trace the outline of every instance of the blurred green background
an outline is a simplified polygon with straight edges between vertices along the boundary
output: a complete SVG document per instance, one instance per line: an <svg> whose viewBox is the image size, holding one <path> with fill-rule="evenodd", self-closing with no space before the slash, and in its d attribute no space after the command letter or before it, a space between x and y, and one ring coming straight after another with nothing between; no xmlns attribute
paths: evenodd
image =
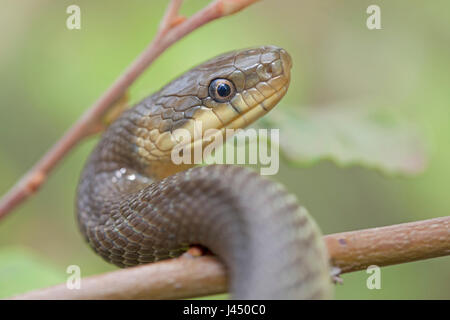
<svg viewBox="0 0 450 320"><path fill-rule="evenodd" d="M178 43L161 56L133 86L130 91L132 101L136 101L158 89L167 82L193 66L217 54L234 49L266 44L282 46L289 51L294 61L291 88L279 107L289 105L299 109L347 103L346 101L370 101L383 108L387 107L415 125L426 142L428 165L425 171L412 176L385 174L360 166L339 166L328 160L295 167L283 162L276 178L297 196L315 218L325 234L393 224L449 215L450 201L450 103L450 1L429 2L405 0L387 1L347 0L343 2L331 1L265 0L235 15L207 25ZM61 135L147 45L154 35L167 2L142 0L118 1L96 0L76 1L0 0L0 157L0 194L6 192ZM82 240L74 220L74 195L81 169L97 138L92 138L74 150L53 173L41 191L0 223L0 298L65 281L67 265L80 265L83 277L115 269L93 253ZM343 275L344 284L336 288L337 299L450 299L450 257L382 268L382 290L367 290L366 285L367 273L361 272ZM67 30L66 25L66 7L75 3L81 7L81 30ZM371 3L381 6L382 30L368 30L366 9ZM183 14L191 14L205 5L208 1L186 0ZM313 147L316 141L306 141Z"/></svg>

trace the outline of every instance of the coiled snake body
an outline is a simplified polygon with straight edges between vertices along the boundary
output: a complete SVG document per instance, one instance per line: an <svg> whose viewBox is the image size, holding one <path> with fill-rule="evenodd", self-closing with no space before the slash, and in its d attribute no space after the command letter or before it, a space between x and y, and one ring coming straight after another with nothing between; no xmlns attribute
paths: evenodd
<svg viewBox="0 0 450 320"><path fill-rule="evenodd" d="M290 80L291 59L284 49L270 46L226 53L190 70L157 92L123 113L106 131L90 157L81 175L77 198L77 216L81 231L94 250L105 259L122 268L179 256L192 244L199 244L208 248L225 262L230 274L230 287L233 297L239 299L271 299L328 298L332 293L326 252L318 229L310 217L282 187L247 169L234 166L216 165L191 168L187 165L174 165L169 154L177 141L172 134L175 129L183 128L194 131L194 121L201 121L204 129L243 128L271 110L285 94Z"/></svg>

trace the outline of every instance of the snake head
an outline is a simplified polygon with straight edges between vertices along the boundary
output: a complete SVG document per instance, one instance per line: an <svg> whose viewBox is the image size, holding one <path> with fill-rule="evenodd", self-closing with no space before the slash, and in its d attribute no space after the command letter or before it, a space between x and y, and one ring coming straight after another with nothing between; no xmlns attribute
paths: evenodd
<svg viewBox="0 0 450 320"><path fill-rule="evenodd" d="M164 87L157 93L141 104L137 121L144 140L139 146L149 150L141 152L149 159L157 159L167 158L171 150L179 141L172 132L178 129L185 129L194 137L199 135L204 136L206 131L210 129L217 129L223 132L227 129L238 129L245 128L272 109L281 99L287 91L290 81L291 57L284 49L273 46L260 47L230 52L211 59L188 71ZM206 145L201 141L190 141L193 143ZM145 139L149 135L152 141ZM197 126L201 122L201 129Z"/></svg>
<svg viewBox="0 0 450 320"><path fill-rule="evenodd" d="M208 95L202 98L203 106L210 109L224 126L228 128L243 128L249 125L269 111L278 103L287 91L290 80L291 58L285 50L277 47L267 46L254 49L243 50L227 55L222 56L212 64L207 63L199 69L206 70L223 63L221 70L209 75L200 85L209 86ZM223 88L229 81L232 93L225 99L220 99L220 89L226 92Z"/></svg>
<svg viewBox="0 0 450 320"><path fill-rule="evenodd" d="M183 127L192 120L202 121L204 130L212 128L244 128L268 112L277 104L287 91L290 80L290 70L292 66L292 59L284 49L273 46L263 46L254 48L230 52L214 58L194 68L178 78L161 90L162 103L166 109L171 107L176 111L182 111L184 116L179 123L175 123L172 129Z"/></svg>

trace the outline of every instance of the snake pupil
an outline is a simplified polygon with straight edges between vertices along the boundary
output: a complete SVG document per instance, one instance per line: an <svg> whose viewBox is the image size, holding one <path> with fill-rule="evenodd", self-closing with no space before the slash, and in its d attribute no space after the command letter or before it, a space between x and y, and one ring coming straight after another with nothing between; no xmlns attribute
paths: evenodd
<svg viewBox="0 0 450 320"><path fill-rule="evenodd" d="M217 88L217 92L220 97L226 97L231 94L231 89L229 85L224 83L220 83Z"/></svg>

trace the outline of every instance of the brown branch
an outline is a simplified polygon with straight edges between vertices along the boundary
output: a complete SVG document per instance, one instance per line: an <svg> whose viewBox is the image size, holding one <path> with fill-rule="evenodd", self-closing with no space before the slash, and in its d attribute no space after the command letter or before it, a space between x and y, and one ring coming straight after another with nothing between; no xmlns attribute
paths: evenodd
<svg viewBox="0 0 450 320"><path fill-rule="evenodd" d="M370 265L384 266L408 262L442 256L450 255L450 216L439 218L376 228L341 233L325 236L324 238L330 254L332 265L338 267L344 273L366 269Z"/></svg>
<svg viewBox="0 0 450 320"><path fill-rule="evenodd" d="M168 299L187 298L220 293L227 291L226 271L222 264L214 257L206 256L194 258L183 256L179 258L83 278L81 282L81 290L70 290L63 284L48 288L37 290L13 297L15 299ZM324 237L333 265L340 268L344 272L350 272L364 269L370 265L384 266L443 256L450 254L450 216L384 227L328 235Z"/></svg>
<svg viewBox="0 0 450 320"><path fill-rule="evenodd" d="M3 197L0 201L0 219L34 193L45 181L51 171L68 152L84 138L99 131L102 126L102 117L125 92L128 88L145 70L158 57L170 46L183 37L205 24L214 20L237 12L259 0L214 0L207 6L187 19L178 15L182 0L172 0L169 4L165 15L160 24L159 31L151 43L121 75L62 137L33 167L30 171L21 178Z"/></svg>

